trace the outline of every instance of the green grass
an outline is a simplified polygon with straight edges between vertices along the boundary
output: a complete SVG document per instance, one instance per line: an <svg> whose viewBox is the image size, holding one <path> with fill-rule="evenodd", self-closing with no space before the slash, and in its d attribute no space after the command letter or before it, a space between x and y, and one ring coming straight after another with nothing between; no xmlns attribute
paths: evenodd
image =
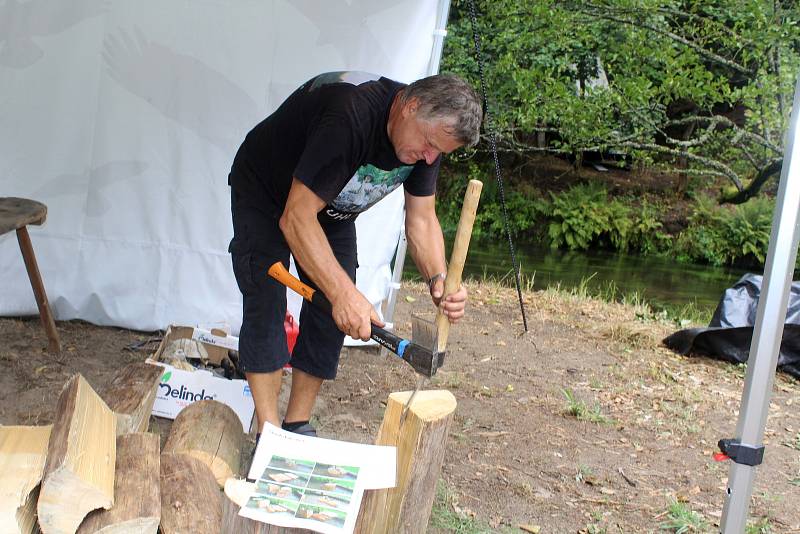
<svg viewBox="0 0 800 534"><path fill-rule="evenodd" d="M659 525L660 530L668 531L677 534L683 534L695 532L710 532L710 527L703 517L697 512L693 511L685 504L673 499L670 502L666 514L668 518Z"/></svg>
<svg viewBox="0 0 800 534"><path fill-rule="evenodd" d="M800 450L800 432L799 432L795 435L794 439L784 443L787 447L797 450Z"/></svg>
<svg viewBox="0 0 800 534"><path fill-rule="evenodd" d="M763 517L757 521L749 523L746 527L745 534L771 534L773 531L771 527L770 522L768 517Z"/></svg>
<svg viewBox="0 0 800 534"><path fill-rule="evenodd" d="M586 526L585 530L586 534L607 534L608 531L606 526L601 525L593 523Z"/></svg>
<svg viewBox="0 0 800 534"><path fill-rule="evenodd" d="M612 421L602 413L599 404L595 403L590 407L583 401L576 398L571 389L565 389L561 391L567 399L566 413L582 421L607 424Z"/></svg>
<svg viewBox="0 0 800 534"><path fill-rule="evenodd" d="M518 530L505 527L493 528L483 521L460 513L455 510L456 496L441 479L437 485L436 495L429 523L429 528L437 529L444 532L456 534L483 534L520 532Z"/></svg>
<svg viewBox="0 0 800 534"><path fill-rule="evenodd" d="M588 466L580 463L576 472L575 479L578 482L587 482L593 480L595 477L593 470Z"/></svg>

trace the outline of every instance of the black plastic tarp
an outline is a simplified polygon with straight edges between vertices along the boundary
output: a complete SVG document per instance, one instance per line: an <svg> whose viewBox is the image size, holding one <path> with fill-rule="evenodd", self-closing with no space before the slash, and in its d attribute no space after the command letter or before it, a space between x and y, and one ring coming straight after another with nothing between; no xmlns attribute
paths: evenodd
<svg viewBox="0 0 800 534"><path fill-rule="evenodd" d="M680 330L664 339L663 343L672 350L685 355L704 355L735 363L743 363L747 361L753 334L758 302L761 291L763 276L746 273L733 287L726 289L707 328L695 328ZM800 282L793 282L791 286L784 329L777 366L778 369L800 379Z"/></svg>

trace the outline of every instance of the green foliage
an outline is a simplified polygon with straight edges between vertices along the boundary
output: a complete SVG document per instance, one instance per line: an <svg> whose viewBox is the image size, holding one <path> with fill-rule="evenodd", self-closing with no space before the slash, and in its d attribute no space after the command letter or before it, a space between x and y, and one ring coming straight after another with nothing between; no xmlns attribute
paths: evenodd
<svg viewBox="0 0 800 534"><path fill-rule="evenodd" d="M668 505L667 516L667 520L658 525L660 529L678 534L683 534L691 532L707 532L710 528L703 516L698 513L693 511L685 504L672 499Z"/></svg>
<svg viewBox="0 0 800 534"><path fill-rule="evenodd" d="M760 265L765 262L769 241L772 219L773 201L765 198L756 198L738 206L718 206L712 199L701 197L697 200L694 212L689 219L689 226L679 237L676 244L676 251L681 259L692 261L704 261L718 266L737 263Z"/></svg>
<svg viewBox="0 0 800 534"><path fill-rule="evenodd" d="M764 517L754 522L748 523L745 530L745 534L771 534L773 531L768 517Z"/></svg>
<svg viewBox="0 0 800 534"><path fill-rule="evenodd" d="M560 194L551 194L552 204L550 211L550 222L548 232L551 244L555 248L563 247L573 250L585 250L602 237L610 238L613 243L624 243L627 232L629 209L620 203L608 201L608 193L604 186L590 183L575 186Z"/></svg>
<svg viewBox="0 0 800 534"><path fill-rule="evenodd" d="M634 250L646 254L665 250L669 243L669 238L661 232L662 225L658 219L658 213L654 206L645 202L636 205L631 198L610 198L607 190L602 185L590 183L575 186L560 194L551 194L552 202L551 206L543 211L548 215L549 223L548 230L551 246L573 250L586 250L594 246L598 246L624 252Z"/></svg>
<svg viewBox="0 0 800 534"><path fill-rule="evenodd" d="M493 529L487 524L456 510L457 501L454 493L440 480L437 486L435 499L431 513L429 529L440 532L463 534L474 534L507 533L511 532L509 528Z"/></svg>
<svg viewBox="0 0 800 534"><path fill-rule="evenodd" d="M477 29L480 34L490 106L500 144L523 159L536 152L569 154L616 149L647 165L657 164L671 170L676 162L709 176L723 176L738 184L754 174L752 163L761 168L780 155L796 73L800 67L800 11L795 4L769 0L689 1L673 0L611 0L603 2L583 2L572 0L476 0L479 13ZM453 0L441 70L460 74L477 83L478 76L467 0ZM544 146L537 133L546 134ZM736 121L727 118L736 109Z"/></svg>
<svg viewBox="0 0 800 534"><path fill-rule="evenodd" d="M601 412L600 406L596 403L590 407L583 401L577 398L570 389L564 389L562 392L567 400L566 413L574 417L579 420L597 423L608 423L612 422Z"/></svg>

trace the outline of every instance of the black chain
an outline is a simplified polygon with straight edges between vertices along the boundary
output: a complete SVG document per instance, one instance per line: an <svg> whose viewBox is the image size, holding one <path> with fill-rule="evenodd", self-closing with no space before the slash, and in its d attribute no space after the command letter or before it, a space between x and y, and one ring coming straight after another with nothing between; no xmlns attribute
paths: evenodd
<svg viewBox="0 0 800 534"><path fill-rule="evenodd" d="M474 0L469 0L469 11L471 19L473 38L482 94L485 119L485 130L488 136L494 161L496 177L502 209L504 227L507 235L515 278L515 282L523 321L524 331L528 331L527 321L521 289L520 272L511 235L506 202L497 149L495 130L492 124L491 116L489 108L480 41L477 25L477 14Z"/></svg>

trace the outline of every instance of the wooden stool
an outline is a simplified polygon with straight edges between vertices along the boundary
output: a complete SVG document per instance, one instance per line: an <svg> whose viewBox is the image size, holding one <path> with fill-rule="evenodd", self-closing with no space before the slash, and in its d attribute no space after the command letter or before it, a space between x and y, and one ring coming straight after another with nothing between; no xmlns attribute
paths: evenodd
<svg viewBox="0 0 800 534"><path fill-rule="evenodd" d="M28 199L9 197L0 197L0 236L15 229L24 261L38 307L41 321L49 340L48 351L53 352L60 352L61 348L59 339L35 257L34 252L27 229L27 225L42 225L46 220L47 208L44 204Z"/></svg>

